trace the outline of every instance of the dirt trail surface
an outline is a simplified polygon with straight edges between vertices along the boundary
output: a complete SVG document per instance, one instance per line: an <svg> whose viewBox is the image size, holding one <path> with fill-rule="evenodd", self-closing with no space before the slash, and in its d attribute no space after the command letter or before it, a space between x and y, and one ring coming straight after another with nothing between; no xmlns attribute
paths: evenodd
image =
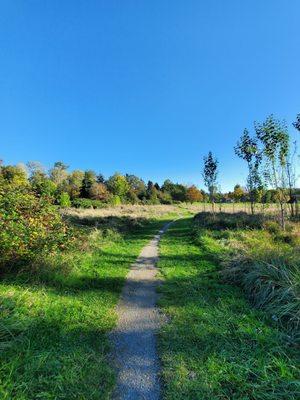
<svg viewBox="0 0 300 400"><path fill-rule="evenodd" d="M158 257L158 244L161 236L169 226L170 222L154 237L148 245L144 247L137 260L132 266L130 271L127 276L120 300L117 307L118 319L118 323L111 335L111 340L114 348L113 357L117 375L116 389L113 395L113 399L118 400L158 400L160 396L159 369L159 361L156 346L156 332L162 322L162 317L156 305L158 295L156 289L160 282L157 276L157 270L156 265Z"/></svg>

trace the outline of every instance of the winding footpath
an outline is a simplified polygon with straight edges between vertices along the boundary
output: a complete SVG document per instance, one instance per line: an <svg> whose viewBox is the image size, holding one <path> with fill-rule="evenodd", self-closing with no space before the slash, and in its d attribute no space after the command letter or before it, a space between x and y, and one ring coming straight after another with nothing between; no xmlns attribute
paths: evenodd
<svg viewBox="0 0 300 400"><path fill-rule="evenodd" d="M160 396L159 365L159 359L156 347L156 333L163 320L162 316L156 306L158 295L156 289L161 282L157 276L158 245L162 234L166 231L171 223L168 223L143 249L138 258L129 271L117 308L118 322L110 337L113 347L113 358L117 376L116 388L112 398L116 400L158 400Z"/></svg>

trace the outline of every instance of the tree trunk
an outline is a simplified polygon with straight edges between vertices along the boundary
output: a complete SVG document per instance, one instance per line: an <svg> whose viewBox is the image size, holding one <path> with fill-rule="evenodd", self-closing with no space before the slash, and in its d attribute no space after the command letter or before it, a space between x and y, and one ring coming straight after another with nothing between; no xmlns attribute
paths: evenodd
<svg viewBox="0 0 300 400"><path fill-rule="evenodd" d="M253 199L250 204L251 212L252 215L254 215L254 204Z"/></svg>
<svg viewBox="0 0 300 400"><path fill-rule="evenodd" d="M212 201L212 211L214 217L215 215L215 204L213 200Z"/></svg>
<svg viewBox="0 0 300 400"><path fill-rule="evenodd" d="M285 230L285 224L284 205L283 203L280 203L280 224L282 229Z"/></svg>

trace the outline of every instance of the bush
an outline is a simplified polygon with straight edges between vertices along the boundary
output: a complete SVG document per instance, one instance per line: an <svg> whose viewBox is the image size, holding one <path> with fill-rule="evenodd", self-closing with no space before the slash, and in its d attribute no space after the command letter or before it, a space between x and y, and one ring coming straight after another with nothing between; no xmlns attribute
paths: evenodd
<svg viewBox="0 0 300 400"><path fill-rule="evenodd" d="M66 192L62 192L64 193L61 193L59 197L58 202L61 207L69 207L71 206L71 202L69 194Z"/></svg>
<svg viewBox="0 0 300 400"><path fill-rule="evenodd" d="M72 201L72 205L76 208L82 208L87 209L91 208L94 209L105 208L106 206L106 204L99 200L95 200L83 198L77 198Z"/></svg>
<svg viewBox="0 0 300 400"><path fill-rule="evenodd" d="M121 205L122 203L120 196L116 195L113 195L110 201L111 206L112 205Z"/></svg>
<svg viewBox="0 0 300 400"><path fill-rule="evenodd" d="M266 229L269 233L274 234L278 234L281 230L281 228L277 221L266 221L264 224L264 229Z"/></svg>
<svg viewBox="0 0 300 400"><path fill-rule="evenodd" d="M11 266L27 263L29 264L44 252L49 253L64 247L68 241L68 231L66 226L56 208L45 198L38 198L30 193L8 189L5 193L0 193L0 267L2 271Z"/></svg>
<svg viewBox="0 0 300 400"><path fill-rule="evenodd" d="M228 229L257 229L262 227L264 222L264 217L261 215L251 215L244 212L240 212L232 214L228 213L221 212L214 215L209 212L201 212L195 216L195 222L199 225L211 229L219 230Z"/></svg>

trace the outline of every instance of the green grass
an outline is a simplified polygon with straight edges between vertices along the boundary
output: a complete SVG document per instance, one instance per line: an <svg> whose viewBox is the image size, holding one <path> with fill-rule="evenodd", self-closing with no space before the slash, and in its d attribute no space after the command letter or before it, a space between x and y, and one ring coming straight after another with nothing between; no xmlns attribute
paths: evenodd
<svg viewBox="0 0 300 400"><path fill-rule="evenodd" d="M197 245L192 234L192 219L186 218L175 223L162 239L160 250L160 260L159 265L165 281L161 289L162 293L160 304L168 319L159 336L159 346L162 363L164 400L230 400L256 400L260 399L281 400L286 399L295 400L300 398L299 370L299 359L296 358L297 350L287 334L280 330L266 314L253 308L238 287L223 282L220 277L217 262L212 256L213 242L209 247L209 251L205 250L206 247Z"/></svg>
<svg viewBox="0 0 300 400"><path fill-rule="evenodd" d="M135 259L144 245L162 225L164 221L153 220L129 231L109 237L94 251L85 253L73 252L64 262L72 263L72 270L57 269L34 276L25 273L15 276L6 276L2 281L0 287L0 340L2 344L0 348L0 400L91 400L108 399L114 384L114 375L108 361L109 345L107 334L113 327L116 321L115 307L129 266Z"/></svg>

